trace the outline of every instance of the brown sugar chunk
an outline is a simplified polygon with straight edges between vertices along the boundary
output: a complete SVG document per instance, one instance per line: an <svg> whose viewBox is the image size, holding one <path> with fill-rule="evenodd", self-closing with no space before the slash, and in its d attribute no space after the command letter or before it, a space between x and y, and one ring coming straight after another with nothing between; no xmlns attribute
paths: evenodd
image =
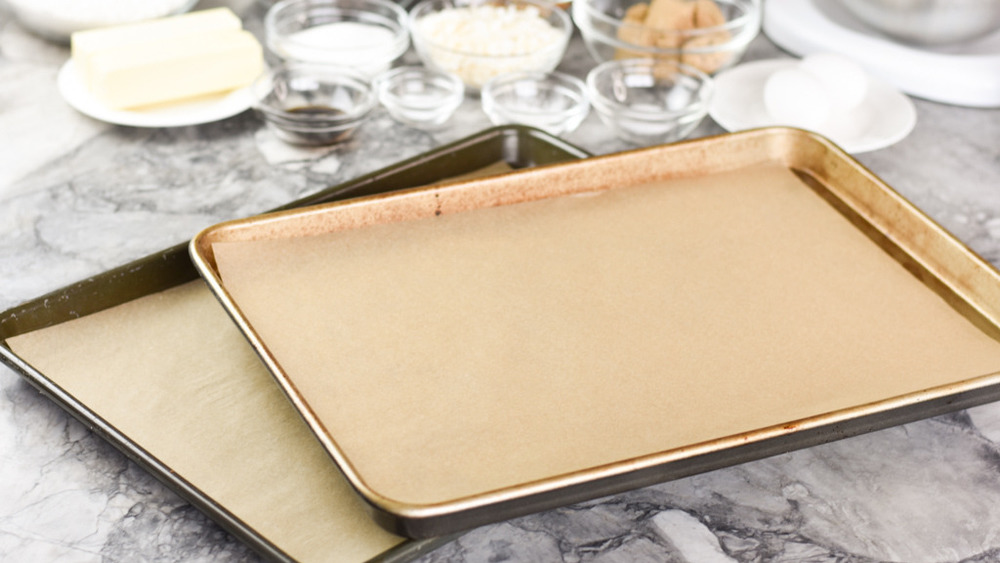
<svg viewBox="0 0 1000 563"><path fill-rule="evenodd" d="M696 52L697 49L726 43L732 38L728 31L722 31L710 33L691 38L683 44L683 53L681 57L682 62L709 74L716 72L728 63L733 53L725 50L710 52Z"/></svg>
<svg viewBox="0 0 1000 563"><path fill-rule="evenodd" d="M684 0L652 0L644 23L646 27L656 30L654 45L659 48L674 49L680 47L683 42L683 32L694 28L694 12L695 4Z"/></svg>
<svg viewBox="0 0 1000 563"><path fill-rule="evenodd" d="M695 27L694 16L696 3L684 0L653 0L649 7L644 23L648 27L660 30L671 30L684 31Z"/></svg>
<svg viewBox="0 0 1000 563"><path fill-rule="evenodd" d="M725 28L696 35L686 40L683 45L684 52L681 58L683 62L710 74L717 71L727 64L733 54L728 51L719 51L708 53L696 51L704 48L724 44L731 40L732 36L731 32ZM694 19L697 28L701 30L712 28L720 28L726 24L725 16L715 0L696 0L695 4Z"/></svg>
<svg viewBox="0 0 1000 563"><path fill-rule="evenodd" d="M697 0L694 3L694 27L699 28L715 27L725 25L726 19L722 11L714 0Z"/></svg>
<svg viewBox="0 0 1000 563"><path fill-rule="evenodd" d="M637 3L627 9L623 19L624 25L618 28L617 35L620 40L631 45L648 46L655 46L655 32L645 26L645 20L650 6L646 3ZM615 53L615 59L621 59L645 56L642 51L618 48Z"/></svg>
<svg viewBox="0 0 1000 563"><path fill-rule="evenodd" d="M632 6L627 10L623 21L628 25L619 26L617 35L622 41L633 45L646 46L651 46L655 44L654 32L645 26L645 19L648 12L649 5L644 3L640 3Z"/></svg>
<svg viewBox="0 0 1000 563"><path fill-rule="evenodd" d="M626 11L623 20L624 22L632 24L643 24L648 13L649 7L648 3L638 3L629 7Z"/></svg>

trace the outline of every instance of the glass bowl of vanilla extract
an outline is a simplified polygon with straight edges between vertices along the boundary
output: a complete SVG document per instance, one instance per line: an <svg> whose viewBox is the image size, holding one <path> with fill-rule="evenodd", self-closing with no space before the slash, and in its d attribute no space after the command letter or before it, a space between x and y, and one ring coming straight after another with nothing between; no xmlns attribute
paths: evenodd
<svg viewBox="0 0 1000 563"><path fill-rule="evenodd" d="M376 93L365 75L354 69L297 62L287 62L271 68L254 82L251 89L254 97L253 108L278 138L290 144L304 146L319 146L330 145L345 141L368 119L378 102Z"/></svg>

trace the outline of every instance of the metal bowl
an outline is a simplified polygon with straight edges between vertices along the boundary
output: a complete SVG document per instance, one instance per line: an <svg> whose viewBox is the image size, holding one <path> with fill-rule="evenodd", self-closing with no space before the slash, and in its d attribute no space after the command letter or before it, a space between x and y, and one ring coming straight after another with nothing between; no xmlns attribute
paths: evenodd
<svg viewBox="0 0 1000 563"><path fill-rule="evenodd" d="M863 23L898 40L919 45L942 45L970 41L1000 29L1000 0L840 0L841 4Z"/></svg>
<svg viewBox="0 0 1000 563"><path fill-rule="evenodd" d="M185 13L189 11L197 4L198 0L164 0L157 2L131 2L125 3L106 0L73 2L54 2L50 0L0 0L0 14L5 7L11 11L22 27L36 35L56 43L69 44L72 33L84 30L137 22Z"/></svg>

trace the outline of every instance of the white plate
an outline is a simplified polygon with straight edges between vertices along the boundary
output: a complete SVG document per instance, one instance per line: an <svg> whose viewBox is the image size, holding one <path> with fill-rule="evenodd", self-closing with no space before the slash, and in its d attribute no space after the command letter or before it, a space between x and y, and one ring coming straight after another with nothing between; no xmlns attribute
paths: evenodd
<svg viewBox="0 0 1000 563"><path fill-rule="evenodd" d="M853 154L875 150L889 146L905 138L916 124L916 112L912 101L898 90L885 82L870 77L868 94L862 105L845 115L835 115L814 130ZM771 74L779 70L796 66L799 59L772 59L745 63L724 71L715 77L716 90L708 113L724 130L733 131L784 124L773 119L766 110L763 98L764 85Z"/></svg>
<svg viewBox="0 0 1000 563"><path fill-rule="evenodd" d="M63 65L58 74L57 81L59 92L69 105L78 111L93 118L114 124L139 127L171 127L201 124L220 120L241 113L250 107L252 100L249 87L218 94L210 95L179 102L152 105L140 109L122 110L109 108L89 93L76 70L73 60L69 60Z"/></svg>

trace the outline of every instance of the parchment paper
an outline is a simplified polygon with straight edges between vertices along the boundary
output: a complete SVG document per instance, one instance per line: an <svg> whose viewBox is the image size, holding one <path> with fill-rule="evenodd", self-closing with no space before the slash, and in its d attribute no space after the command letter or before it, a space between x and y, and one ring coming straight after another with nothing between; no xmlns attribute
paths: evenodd
<svg viewBox="0 0 1000 563"><path fill-rule="evenodd" d="M203 282L196 281L88 316L7 340L12 349L97 413L298 561L358 562L369 559L403 541L375 525L352 490L297 414Z"/></svg>
<svg viewBox="0 0 1000 563"><path fill-rule="evenodd" d="M379 495L401 502L419 504L444 502L872 402L1000 370L1000 344L979 331L881 250L783 166L766 165L725 174L613 190L597 195L568 197L309 237L213 245L224 285L363 480Z"/></svg>

